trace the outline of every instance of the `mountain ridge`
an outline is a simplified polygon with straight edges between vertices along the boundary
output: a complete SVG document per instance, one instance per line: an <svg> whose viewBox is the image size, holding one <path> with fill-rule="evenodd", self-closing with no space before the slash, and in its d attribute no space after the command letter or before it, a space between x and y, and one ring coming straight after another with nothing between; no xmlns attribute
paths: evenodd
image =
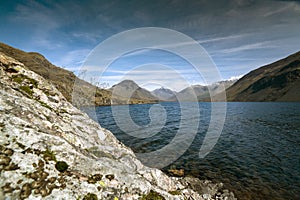
<svg viewBox="0 0 300 200"><path fill-rule="evenodd" d="M228 101L300 101L300 95L299 91L300 83L300 51L295 53L284 58L269 64L263 66L252 71L247 74L240 79L227 90L227 95Z"/></svg>
<svg viewBox="0 0 300 200"><path fill-rule="evenodd" d="M195 93L197 101L211 101L208 87L212 90L214 94L219 90L218 83L213 84L209 86L197 85L190 86L178 92L173 91L166 88L162 89L157 89L151 92L141 87L131 80L124 80L108 89L102 89L76 77L73 73L69 71L56 66L52 64L41 54L34 52L25 52L0 42L0 51L8 55L25 64L26 67L40 75L52 83L63 95L69 102L72 102L72 95L77 95L81 101L72 103L78 107L82 106L97 105L95 106L118 104L132 104L155 103L162 101L177 101L177 97L185 102L195 98L191 93ZM298 88L300 87L300 51L281 59L258 68L248 73L236 81L226 80L228 81L221 81L226 90L227 97L227 101L300 101L300 93ZM213 99L218 100L218 94ZM128 94L133 94L129 98Z"/></svg>
<svg viewBox="0 0 300 200"><path fill-rule="evenodd" d="M216 83L214 83L210 85L193 85L189 86L178 92L173 97L169 98L169 101L177 101L177 99L180 99L182 101L192 101L195 99L197 99L197 101L211 101L210 96L210 91L215 94L216 94L220 93L223 88L226 90L228 88L238 80L224 80Z"/></svg>

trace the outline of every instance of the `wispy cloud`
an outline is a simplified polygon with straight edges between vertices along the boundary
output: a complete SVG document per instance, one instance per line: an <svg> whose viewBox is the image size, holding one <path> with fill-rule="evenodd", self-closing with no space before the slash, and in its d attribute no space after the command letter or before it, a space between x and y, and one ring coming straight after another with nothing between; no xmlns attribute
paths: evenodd
<svg viewBox="0 0 300 200"><path fill-rule="evenodd" d="M198 41L201 45L202 42L202 44L207 43L216 42L228 40L232 41L232 40L244 38L244 37L252 35L249 33L245 34L247 33L244 34L232 35L221 37L210 38L202 40L198 40Z"/></svg>
<svg viewBox="0 0 300 200"><path fill-rule="evenodd" d="M182 77L178 75L180 74L174 73L170 73L169 72L167 80L166 78L161 76L157 76L157 74L128 74L124 76L125 75L117 75L107 76L101 77L101 82L105 82L110 84L108 85L113 85L123 80L133 80L138 84L143 87L143 86L150 90L154 89L154 88L158 88L158 86L168 87L169 88L176 91L179 91L184 88L187 87L193 83L193 80ZM155 86L153 89L154 84Z"/></svg>
<svg viewBox="0 0 300 200"><path fill-rule="evenodd" d="M116 70L110 69L105 73L112 73L121 74L125 75L129 73L132 74L136 75L153 74L157 74L162 75L167 73L169 74L171 72L181 74L193 74L197 72L196 70L192 69L183 69L185 70L174 69L168 68L170 69L155 69L151 70L150 66L148 69L144 69L138 70L140 69L128 70Z"/></svg>
<svg viewBox="0 0 300 200"><path fill-rule="evenodd" d="M52 9L44 5L43 4L33 0L32 0L22 4L18 4L16 7L16 12L11 17L12 20L16 20L24 23L33 25L39 28L42 27L46 31L50 29L57 28L60 26L60 20L57 20L57 10Z"/></svg>
<svg viewBox="0 0 300 200"><path fill-rule="evenodd" d="M43 33L37 32L34 37L31 41L31 45L35 47L33 48L44 48L50 50L55 50L64 46L63 42L59 41L55 42L53 42L53 40L49 38L48 37L47 35Z"/></svg>
<svg viewBox="0 0 300 200"><path fill-rule="evenodd" d="M225 78L245 73L269 61L273 61L299 49L300 42L299 38L300 32L299 26L300 6L299 1L274 1L232 0L209 1L205 0L187 2L181 1L136 1L132 2L116 0L110 1L98 1L92 0L85 2L67 0L63 1L49 1L29 0L27 1L10 1L9 8L2 11L0 21L4 28L0 33L2 40L12 45L17 43L19 48L29 50L41 52L55 64L66 67L71 70L76 70L90 50L100 42L117 33L134 28L149 26L170 28L181 32L195 39L196 43L202 45L212 57ZM171 66L183 66L183 62L168 55L151 54L151 48L130 53L124 56L124 61L119 62L116 70L121 69L113 75L124 75L130 66L136 66L144 61L148 61L156 56L161 63ZM162 49L167 48L184 49L195 42L177 41L167 45L163 41L153 49ZM101 60L111 60L109 53L103 52ZM198 57L197 53L189 51L189 57ZM158 74L163 72L158 70L144 73ZM191 77L193 73L178 71ZM133 36L137 41L141 34L137 34ZM116 42L116 48L121 48L120 44ZM0 6L5 7L5 0ZM139 75L137 71L132 75Z"/></svg>
<svg viewBox="0 0 300 200"><path fill-rule="evenodd" d="M61 27L63 25L61 11L62 9L59 4L51 4L51 6L43 4L37 1L31 0L32 1L27 1L23 3L18 4L14 13L10 15L10 21L12 22L21 23L25 26L32 27L31 32L32 30L31 37L31 45L37 48L43 48L51 50L58 48L63 46L62 42L58 41L54 42L53 37L54 31Z"/></svg>
<svg viewBox="0 0 300 200"><path fill-rule="evenodd" d="M299 4L298 4L294 2L287 2L289 3L285 4L285 6L277 8L278 9L274 9L272 6L270 9L271 10L267 12L262 16L266 17L269 17L273 15L281 13L286 11L290 11L290 9L296 10L300 8Z"/></svg>
<svg viewBox="0 0 300 200"><path fill-rule="evenodd" d="M93 43L95 43L99 40L100 34L96 32L74 32L73 34L72 32L72 37L82 40L89 41Z"/></svg>
<svg viewBox="0 0 300 200"><path fill-rule="evenodd" d="M54 63L59 66L65 67L70 70L70 69L79 68L79 67L84 61L84 60L89 53L90 51L90 49L78 49L80 50L75 50L67 52L68 53L64 56L58 62Z"/></svg>
<svg viewBox="0 0 300 200"><path fill-rule="evenodd" d="M116 69L110 69L106 71L102 74L100 74L95 71L91 72L92 73L87 72L86 80L89 81L90 77L95 77L92 79L97 79L101 82L109 83L109 85L113 85L123 80L128 79L133 80L139 84L139 85L143 85L148 84L147 89L151 90L154 85L158 85L171 88L178 91L184 88L193 83L198 82L196 83L204 82L201 75L196 70L190 69L185 70L183 69L176 70L171 68L167 66L159 65L148 65L143 65L130 70Z"/></svg>
<svg viewBox="0 0 300 200"><path fill-rule="evenodd" d="M215 52L213 53L215 54L219 54L217 53L225 54L241 52L246 51L258 49L266 49L271 48L275 48L278 46L273 45L269 42L257 42L259 43L247 44L236 47L228 48L219 50Z"/></svg>
<svg viewBox="0 0 300 200"><path fill-rule="evenodd" d="M201 40L188 41L182 42L178 41L171 44L163 44L155 46L153 46L150 48L146 48L134 51L124 55L123 57L130 57L142 55L144 54L144 55L154 50L157 50L162 49L162 50L170 48L171 49L178 49L184 47L191 47L194 45L199 45L207 43L213 43L223 41L229 41L231 42L237 39L241 39L248 36L253 35L249 33L245 33L243 34L232 35L221 37L209 38ZM192 53L194 52L190 52L190 56ZM198 54L195 56L199 56Z"/></svg>

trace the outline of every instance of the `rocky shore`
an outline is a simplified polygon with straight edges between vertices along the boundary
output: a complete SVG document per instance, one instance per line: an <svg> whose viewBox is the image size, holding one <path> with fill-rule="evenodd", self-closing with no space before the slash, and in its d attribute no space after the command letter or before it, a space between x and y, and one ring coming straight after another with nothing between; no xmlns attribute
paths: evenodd
<svg viewBox="0 0 300 200"><path fill-rule="evenodd" d="M111 132L102 128L95 122L67 101L63 95L48 81L31 71L18 61L0 52L0 171L0 199L64 199L68 200L81 199L127 200L131 199L152 200L170 199L179 200L190 199L199 200L206 199L210 200L217 199L231 200L236 199L232 193L224 189L221 183L217 184L188 177L183 178L169 177L159 170L144 166L135 156L133 151L118 141Z"/></svg>

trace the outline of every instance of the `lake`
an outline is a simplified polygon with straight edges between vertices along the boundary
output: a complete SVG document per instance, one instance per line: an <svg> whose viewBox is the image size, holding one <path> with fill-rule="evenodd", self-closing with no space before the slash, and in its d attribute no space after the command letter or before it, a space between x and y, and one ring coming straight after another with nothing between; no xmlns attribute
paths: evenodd
<svg viewBox="0 0 300 200"><path fill-rule="evenodd" d="M199 158L199 149L202 143L210 121L211 103L199 103L200 115L199 126L195 136L188 148L178 159L171 164L162 169L166 171L170 168L185 169L185 175L191 175L203 179L208 179L214 182L223 182L226 188L234 192L239 199L300 199L300 103L251 103L229 102L227 106L226 118L222 132L216 144L210 153L205 158ZM162 129L156 134L152 136L144 138L140 138L129 135L120 129L114 119L112 110L110 106L95 107L98 121L103 127L113 132L116 137L126 145L133 149L134 153L142 153L154 151L163 147L169 143L176 134L182 123L186 124L185 130L188 134L188 125L193 116L186 118L181 118L181 113L180 104L175 102L159 104L166 110L166 120ZM147 132L147 124L150 124L149 110L153 105L147 104L142 105L130 105L129 108L131 118L136 124L143 127L137 130L141 136ZM128 106L114 106L114 111L123 110ZM92 110L86 109L85 111L90 114ZM124 125L128 122L125 120Z"/></svg>

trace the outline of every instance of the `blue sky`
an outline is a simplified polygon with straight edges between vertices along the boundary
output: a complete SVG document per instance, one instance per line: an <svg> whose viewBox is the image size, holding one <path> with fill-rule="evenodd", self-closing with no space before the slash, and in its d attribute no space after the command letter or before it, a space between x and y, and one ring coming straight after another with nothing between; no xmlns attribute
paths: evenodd
<svg viewBox="0 0 300 200"><path fill-rule="evenodd" d="M100 43L113 35L130 29L144 27L160 27L167 28L184 33L198 42L203 46L218 68L223 79L227 79L244 74L260 66L274 61L300 50L300 1L284 1L272 0L268 1L250 0L223 0L213 1L205 0L185 1L173 0L155 1L133 0L123 1L119 0L101 1L94 0L80 1L69 0L61 1L37 1L33 0L25 1L15 0L17 1L2 1L0 5L0 22L1 26L0 41L23 50L39 52L56 65L77 72L87 55ZM154 51L143 51L130 56L124 56L113 63L105 74L105 80L111 85L121 80L124 74L139 65L145 65L151 70L147 70L144 66L142 71L135 71L133 78L140 84L144 84L146 79L160 74L161 79L168 79L164 86L173 86L177 91L184 86L172 79L170 74L162 67L147 65L153 63L170 66L178 71L191 84L203 84L203 80L194 72L191 66L183 60L166 52L153 50Z"/></svg>

